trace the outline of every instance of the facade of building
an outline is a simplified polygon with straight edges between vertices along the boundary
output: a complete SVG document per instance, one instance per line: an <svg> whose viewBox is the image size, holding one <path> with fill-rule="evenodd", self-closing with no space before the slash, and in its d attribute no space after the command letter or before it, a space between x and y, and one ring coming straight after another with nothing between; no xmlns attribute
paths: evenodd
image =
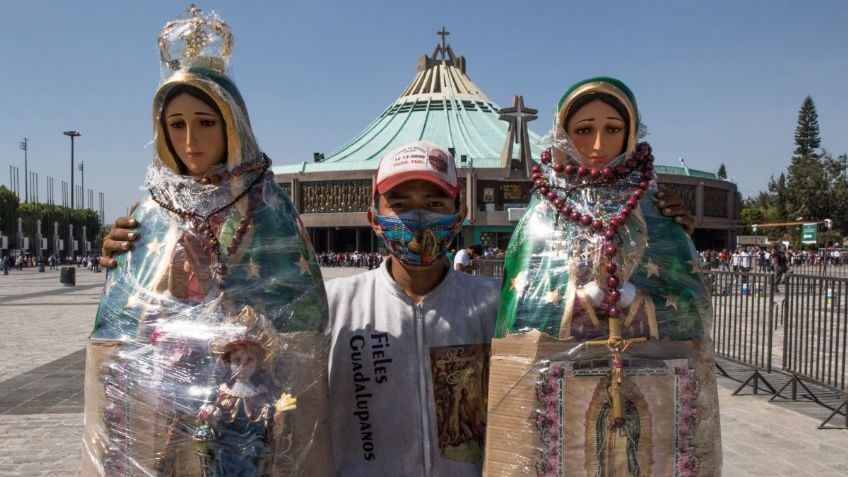
<svg viewBox="0 0 848 477"><path fill-rule="evenodd" d="M512 107L502 109L485 95L466 75L466 58L456 55L444 39L445 31L431 55L424 55L418 61L416 75L400 96L357 136L327 156L316 153L313 161L274 167L275 179L286 189L300 213L317 252L376 251L380 245L367 223L366 212L371 205L372 179L380 159L385 153L408 142L424 139L448 148L454 156L462 188L462 196L468 206L469 212L458 242L462 246L476 243L506 248L514 226L530 197L529 169L541 153L540 137L527 128L527 122L535 119L536 111L524 107L522 98L516 95ZM699 229L695 237L708 247L729 246L738 227L740 201L734 184L704 172L658 166L659 181L675 188L689 207ZM724 215L715 216L719 210L725 210Z"/></svg>

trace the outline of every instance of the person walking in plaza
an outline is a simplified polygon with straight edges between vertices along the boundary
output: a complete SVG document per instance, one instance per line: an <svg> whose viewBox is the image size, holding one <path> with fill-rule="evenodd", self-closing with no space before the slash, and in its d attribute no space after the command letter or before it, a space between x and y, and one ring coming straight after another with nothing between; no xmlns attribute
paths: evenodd
<svg viewBox="0 0 848 477"><path fill-rule="evenodd" d="M482 256L482 246L478 244L474 244L459 250L453 260L453 266L455 270L471 274L475 269L474 259L476 259Z"/></svg>
<svg viewBox="0 0 848 477"><path fill-rule="evenodd" d="M2 258L2 262L3 274L8 276L10 267L9 262L9 257L7 256L3 256Z"/></svg>
<svg viewBox="0 0 848 477"><path fill-rule="evenodd" d="M785 274L788 270L788 264L786 256L782 246L775 246L771 255L771 263L772 269L775 274L775 279L774 284L775 288L775 292L779 292L779 286L782 281Z"/></svg>

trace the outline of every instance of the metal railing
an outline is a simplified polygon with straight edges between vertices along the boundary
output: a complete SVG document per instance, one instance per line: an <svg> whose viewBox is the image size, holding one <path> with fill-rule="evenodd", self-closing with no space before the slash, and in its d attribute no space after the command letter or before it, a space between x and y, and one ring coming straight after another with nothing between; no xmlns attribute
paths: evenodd
<svg viewBox="0 0 848 477"><path fill-rule="evenodd" d="M785 303L788 318L785 325L784 341L783 367L786 371L810 381L844 391L848 390L846 383L848 372L846 357L848 351L848 279L797 275L792 275L787 278L787 299Z"/></svg>
<svg viewBox="0 0 848 477"><path fill-rule="evenodd" d="M756 395L762 389L773 395L771 399L784 398L783 393L788 389L790 400L798 400L798 387L805 391L800 395L834 411L818 426L823 429L837 415L845 416L844 429L848 429L848 278L790 273L778 279L773 273L729 272L711 270L703 272L705 281L710 292L714 310L712 334L716 356L742 365L751 372L733 394L739 394L746 386L752 386ZM479 261L477 274L503 277L503 260L486 259ZM789 379L781 389L775 389L765 375L774 372ZM820 400L822 391L837 396L832 399L839 402L831 406ZM720 365L717 371L727 375Z"/></svg>
<svg viewBox="0 0 848 477"><path fill-rule="evenodd" d="M800 275L819 276L841 278L848 278L848 264L842 264L836 265L829 263L810 264L806 263L791 265L789 270L791 274Z"/></svg>
<svg viewBox="0 0 848 477"><path fill-rule="evenodd" d="M714 311L713 332L714 347L716 354L726 359L745 364L756 370L761 370L770 373L772 369L774 316L775 278L774 274L709 271L703 273L712 297Z"/></svg>
<svg viewBox="0 0 848 477"><path fill-rule="evenodd" d="M503 278L504 259L498 259L480 258L475 260L476 266L474 274L483 276Z"/></svg>

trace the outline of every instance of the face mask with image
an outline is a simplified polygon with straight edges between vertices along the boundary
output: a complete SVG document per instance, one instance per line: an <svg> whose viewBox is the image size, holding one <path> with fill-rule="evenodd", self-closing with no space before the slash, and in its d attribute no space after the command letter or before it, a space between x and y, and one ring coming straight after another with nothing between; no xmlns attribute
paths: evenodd
<svg viewBox="0 0 848 477"><path fill-rule="evenodd" d="M416 209L401 213L396 216L385 216L372 213L381 229L383 242L389 251L405 265L418 266L428 266L444 257L448 246L457 234L456 224L459 219L459 214L442 214L421 209Z"/></svg>

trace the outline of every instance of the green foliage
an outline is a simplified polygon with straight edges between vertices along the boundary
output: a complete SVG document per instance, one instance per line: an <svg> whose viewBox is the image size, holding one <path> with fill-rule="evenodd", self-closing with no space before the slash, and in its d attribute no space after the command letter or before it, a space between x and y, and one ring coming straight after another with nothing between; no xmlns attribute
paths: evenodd
<svg viewBox="0 0 848 477"><path fill-rule="evenodd" d="M817 151L821 145L817 111L811 97L807 96L804 100L800 109L798 119L798 123L795 132L795 142L794 159L813 158L818 159Z"/></svg>
<svg viewBox="0 0 848 477"><path fill-rule="evenodd" d="M787 190L785 174L782 172L776 182L772 176L768 184L769 196L768 206L774 207L776 210L776 221L786 221L790 220L787 208L788 193Z"/></svg>
<svg viewBox="0 0 848 477"><path fill-rule="evenodd" d="M30 203L20 204L14 194L4 187L0 186L0 230L12 238L17 231L17 218L21 217L24 236L34 240L37 234L39 219L41 223L41 236L48 239L48 250L52 251L52 240L54 233L54 224L58 225L59 238L67 241L68 225L72 223L75 237L78 241L83 227L86 226L86 240L91 242L92 250L96 251L101 248L103 227L96 212L86 209L75 209L38 203ZM31 249L35 245L31 241Z"/></svg>
<svg viewBox="0 0 848 477"><path fill-rule="evenodd" d="M768 192L760 192L756 197L747 199L743 204L742 222L750 231L750 225L756 223L789 222L801 219L808 221L822 221L826 218L833 220L833 238L848 234L848 156L843 154L835 158L821 147L817 112L812 99L808 95L800 108L795 135L795 149L791 162L785 174L781 173L777 180L773 177L769 180ZM773 238L797 234L795 228L764 230Z"/></svg>
<svg viewBox="0 0 848 477"><path fill-rule="evenodd" d="M784 210L788 219L796 220L800 217L806 220L821 220L831 215L833 202L833 192L834 168L828 163L832 160L823 157L820 146L819 128L816 109L812 99L808 96L804 101L799 112L798 123L795 134L795 151L787 171L786 180Z"/></svg>
<svg viewBox="0 0 848 477"><path fill-rule="evenodd" d="M0 186L0 231L0 235L6 235L12 237L16 229L16 224L17 210L19 206L19 201L16 195L10 190L4 186Z"/></svg>
<svg viewBox="0 0 848 477"><path fill-rule="evenodd" d="M727 179L727 172L726 167L724 163L721 163L717 173L718 178Z"/></svg>

